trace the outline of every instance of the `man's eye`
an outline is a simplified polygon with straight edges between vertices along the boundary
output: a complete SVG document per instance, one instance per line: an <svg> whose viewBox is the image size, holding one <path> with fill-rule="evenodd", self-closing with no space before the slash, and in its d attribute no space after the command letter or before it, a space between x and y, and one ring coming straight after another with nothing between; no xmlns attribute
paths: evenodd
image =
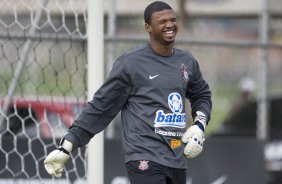
<svg viewBox="0 0 282 184"><path fill-rule="evenodd" d="M159 20L159 24L163 24L167 22L165 20L161 20L160 22Z"/></svg>
<svg viewBox="0 0 282 184"><path fill-rule="evenodd" d="M164 24L168 22L172 22L175 23L176 21L175 17L174 19L168 20L161 20L157 22L160 24Z"/></svg>

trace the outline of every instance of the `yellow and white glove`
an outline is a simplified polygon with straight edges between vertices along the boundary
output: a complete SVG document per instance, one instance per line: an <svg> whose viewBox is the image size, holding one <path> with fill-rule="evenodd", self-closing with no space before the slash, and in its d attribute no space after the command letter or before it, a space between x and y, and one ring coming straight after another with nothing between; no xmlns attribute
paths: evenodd
<svg viewBox="0 0 282 184"><path fill-rule="evenodd" d="M186 143L186 145L184 149L184 153L187 158L193 158L197 156L202 152L203 148L203 144L205 140L204 133L204 131L206 127L206 118L205 114L199 111L196 112L197 115L194 120L194 124L190 127L187 129L182 138L182 142L185 143Z"/></svg>
<svg viewBox="0 0 282 184"><path fill-rule="evenodd" d="M62 175L64 165L70 157L69 154L72 150L73 148L73 144L69 141L63 138L60 143L60 144L59 148L53 151L49 154L48 155L44 161L44 165L47 172L51 175L57 177L61 177Z"/></svg>

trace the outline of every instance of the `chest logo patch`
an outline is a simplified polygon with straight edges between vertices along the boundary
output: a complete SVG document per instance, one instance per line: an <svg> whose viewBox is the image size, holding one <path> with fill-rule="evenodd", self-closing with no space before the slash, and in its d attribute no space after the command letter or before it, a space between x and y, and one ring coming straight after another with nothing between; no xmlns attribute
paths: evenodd
<svg viewBox="0 0 282 184"><path fill-rule="evenodd" d="M175 92L176 93L171 93L168 97L168 103L169 107L172 112L173 113L164 113L164 111L162 110L158 110L156 113L154 124L155 122L154 127L170 127L181 128L185 128L186 123L185 122L185 113L182 113L183 107L183 103L182 98L180 94Z"/></svg>
<svg viewBox="0 0 282 184"><path fill-rule="evenodd" d="M159 74L155 75L151 76L153 75L149 75L149 79L151 80L159 76Z"/></svg>
<svg viewBox="0 0 282 184"><path fill-rule="evenodd" d="M183 107L182 103L182 99L180 95L181 94L175 93L171 93L168 97L168 103L171 110L171 111L175 113L182 112Z"/></svg>
<svg viewBox="0 0 282 184"><path fill-rule="evenodd" d="M188 85L189 80L189 76L188 69L183 63L180 67L180 70L182 74L182 78L186 85L187 83Z"/></svg>

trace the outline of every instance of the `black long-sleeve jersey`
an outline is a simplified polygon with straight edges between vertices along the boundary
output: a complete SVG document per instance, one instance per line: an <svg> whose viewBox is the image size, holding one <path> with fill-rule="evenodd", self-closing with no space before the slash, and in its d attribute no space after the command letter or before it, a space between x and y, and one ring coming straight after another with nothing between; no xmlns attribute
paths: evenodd
<svg viewBox="0 0 282 184"><path fill-rule="evenodd" d="M115 63L112 70L105 82L95 94L93 98L71 126L65 138L73 143L75 147L86 145L93 136L106 128L113 118L121 111L121 124L122 138L125 162L136 160L149 160L169 167L178 168L187 168L186 158L183 151L185 145L181 142L181 138L186 130L185 98L190 99L192 117L196 117L196 111L200 111L204 113L209 121L212 106L211 97L211 93L208 85L203 78L200 71L198 63L195 59L189 52L177 49L173 49L173 54L167 57L161 56L154 52L148 43L147 43L120 57Z"/></svg>

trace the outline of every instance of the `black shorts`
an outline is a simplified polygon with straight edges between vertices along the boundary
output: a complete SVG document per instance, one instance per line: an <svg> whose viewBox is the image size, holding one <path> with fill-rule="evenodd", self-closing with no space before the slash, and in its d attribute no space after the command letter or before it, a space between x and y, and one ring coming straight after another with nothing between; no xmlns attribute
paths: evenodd
<svg viewBox="0 0 282 184"><path fill-rule="evenodd" d="M180 169L172 168L158 164L157 163L145 160L140 160L138 161L133 161L126 163L126 166L130 183L131 184L186 184L186 169Z"/></svg>

